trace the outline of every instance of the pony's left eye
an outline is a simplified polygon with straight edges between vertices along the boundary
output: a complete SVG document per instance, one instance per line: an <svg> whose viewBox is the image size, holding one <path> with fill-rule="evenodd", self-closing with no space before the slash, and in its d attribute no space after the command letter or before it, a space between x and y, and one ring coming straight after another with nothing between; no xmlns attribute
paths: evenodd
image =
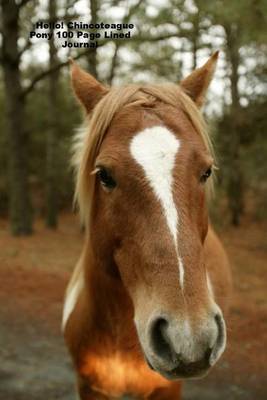
<svg viewBox="0 0 267 400"><path fill-rule="evenodd" d="M112 177L108 170L102 167L97 171L97 175L103 187L110 190L114 188L116 186L116 182L115 181Z"/></svg>
<svg viewBox="0 0 267 400"><path fill-rule="evenodd" d="M202 183L205 183L210 176L211 176L212 172L212 168L210 166L201 177L200 180Z"/></svg>

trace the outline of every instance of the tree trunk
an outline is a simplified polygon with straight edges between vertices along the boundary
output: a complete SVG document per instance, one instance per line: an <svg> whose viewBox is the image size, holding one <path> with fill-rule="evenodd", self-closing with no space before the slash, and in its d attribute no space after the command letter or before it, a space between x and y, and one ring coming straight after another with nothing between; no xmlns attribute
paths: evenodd
<svg viewBox="0 0 267 400"><path fill-rule="evenodd" d="M107 80L107 84L111 86L112 85L115 74L116 69L118 64L118 54L120 46L119 46L118 42L115 42L115 48L112 59L111 63L110 70Z"/></svg>
<svg viewBox="0 0 267 400"><path fill-rule="evenodd" d="M9 194L9 213L11 226L11 230L14 235L25 235L32 233L32 213L29 194L28 173L28 134L25 129L24 101L21 95L21 76L19 67L20 59L18 47L19 19L19 8L14 0L2 0L2 24L3 34L2 53L6 104L7 116L8 152L8 172Z"/></svg>
<svg viewBox="0 0 267 400"><path fill-rule="evenodd" d="M47 132L46 149L46 225L51 228L57 228L58 210L58 190L59 180L57 175L58 139L57 140L58 132L58 110L59 74L59 70L52 72L49 78L49 103L50 113L49 120L50 118L49 128ZM54 40L54 36L49 42L49 52L50 60L49 58L50 68L52 68L58 63L57 56L57 51ZM56 2L53 0L49 0L49 18L52 20L56 20L57 15ZM52 35L53 31L51 31Z"/></svg>
<svg viewBox="0 0 267 400"><path fill-rule="evenodd" d="M238 124L240 112L240 103L238 87L238 75L239 57L238 34L238 28L234 24L225 26L227 50L228 57L231 68L230 80L231 84L231 95L232 101L230 115L231 113L231 128L228 149L225 149L228 153L229 166L228 164L229 172L227 188L227 192L231 216L231 220L232 224L237 226L240 224L240 220L243 210L243 175L240 163L240 148L241 144L240 131L238 128Z"/></svg>
<svg viewBox="0 0 267 400"><path fill-rule="evenodd" d="M90 52L88 54L88 62L89 72L97 79L98 79L97 62L97 48L92 48ZM92 25L97 23L98 13L98 0L89 0L89 5L91 17L91 21ZM96 32L95 28L91 31L96 34Z"/></svg>

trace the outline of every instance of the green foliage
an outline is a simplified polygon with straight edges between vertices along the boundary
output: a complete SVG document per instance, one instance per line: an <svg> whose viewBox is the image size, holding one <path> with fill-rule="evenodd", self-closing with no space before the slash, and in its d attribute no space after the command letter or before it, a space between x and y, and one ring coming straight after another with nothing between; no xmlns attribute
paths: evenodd
<svg viewBox="0 0 267 400"><path fill-rule="evenodd" d="M79 125L81 121L81 116L76 101L73 97L69 82L69 77L62 76L60 87L59 100L60 105L59 109L54 111L57 113L58 129L58 151L57 160L58 172L59 208L70 206L72 200L73 188L72 171L70 167L70 161L71 155L70 150L75 127ZM48 90L48 83L45 79L40 86L30 96L27 105L27 129L31 132L30 161L30 170L32 186L37 195L41 194L42 200L37 202L40 209L36 212L43 213L44 206L44 185L45 181L46 143L47 132L50 127L49 117Z"/></svg>
<svg viewBox="0 0 267 400"><path fill-rule="evenodd" d="M246 107L241 108L240 113L236 118L238 119L237 128L241 139L240 148L240 167L243 173L243 180L242 184L247 198L252 194L254 204L253 206L254 214L263 217L267 217L266 201L267 191L267 138L265 134L267 127L266 113L267 99L263 96L257 98L257 101L253 102ZM217 122L217 127L215 140L218 154L219 154L219 179L220 193L224 194L226 190L229 177L235 173L229 159L229 154L228 150L232 144L232 138L229 132L231 130L232 116L226 109L224 114ZM252 208L249 204L248 208ZM247 211L245 207L244 212Z"/></svg>
<svg viewBox="0 0 267 400"><path fill-rule="evenodd" d="M44 212L45 188L46 138L49 129L48 83L45 79L40 86L30 95L27 103L26 116L26 128L30 133L29 159L31 189L34 200L35 213L39 214ZM61 80L61 84L59 96L60 102L60 108L56 110L59 124L58 136L59 144L58 158L57 160L59 180L58 184L59 194L59 205L60 209L70 206L72 202L73 186L73 180L72 171L70 165L70 150L75 127L79 126L81 122L81 116L79 108L71 90L68 77L63 76ZM4 100L3 88L0 88L0 191L0 215L5 215L7 211L8 196L7 189L7 138L5 129Z"/></svg>

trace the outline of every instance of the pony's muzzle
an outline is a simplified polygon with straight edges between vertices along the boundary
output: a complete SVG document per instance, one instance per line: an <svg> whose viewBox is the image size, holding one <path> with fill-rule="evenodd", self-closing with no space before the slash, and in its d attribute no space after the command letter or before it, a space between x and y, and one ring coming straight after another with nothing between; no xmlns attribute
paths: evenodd
<svg viewBox="0 0 267 400"><path fill-rule="evenodd" d="M146 331L146 338L140 337L143 349L149 366L154 370L158 372L168 379L193 378L204 376L219 358L224 350L226 341L226 332L224 320L221 311L216 310L216 314L213 313L197 327L196 324L192 325L187 321L182 322L176 319L172 319L165 314L157 315L149 321Z"/></svg>

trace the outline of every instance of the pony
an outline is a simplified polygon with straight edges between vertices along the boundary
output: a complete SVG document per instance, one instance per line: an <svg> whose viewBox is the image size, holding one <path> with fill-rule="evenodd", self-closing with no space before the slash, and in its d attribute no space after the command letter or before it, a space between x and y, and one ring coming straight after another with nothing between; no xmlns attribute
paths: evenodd
<svg viewBox="0 0 267 400"><path fill-rule="evenodd" d="M129 85L121 87L106 87L72 61L71 71L73 91L86 113L85 130L79 134L75 144L76 184L75 198L78 203L85 230L84 247L66 291L62 325L65 341L73 361L77 377L77 391L81 400L116 399L126 395L135 398L154 400L176 400L181 398L181 380L204 376L219 359L226 346L226 329L225 320L231 288L231 277L228 259L221 243L209 223L206 187L211 185L215 160L212 144L200 110L215 69L218 53L214 53L202 67L195 70L179 84L169 83L158 85Z"/></svg>

